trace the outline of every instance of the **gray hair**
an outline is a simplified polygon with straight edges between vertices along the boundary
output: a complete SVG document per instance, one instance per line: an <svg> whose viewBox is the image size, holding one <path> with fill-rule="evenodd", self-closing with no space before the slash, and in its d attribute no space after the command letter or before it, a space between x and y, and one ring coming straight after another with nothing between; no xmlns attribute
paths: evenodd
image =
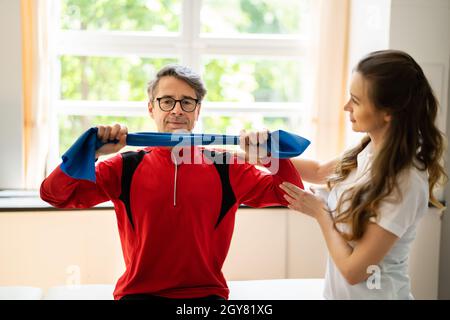
<svg viewBox="0 0 450 320"><path fill-rule="evenodd" d="M164 67L158 72L154 80L148 84L147 92L150 99L152 100L157 89L159 82L163 77L170 76L174 77L187 83L190 87L194 89L196 94L196 98L201 102L206 95L207 91L203 82L201 78L198 74L188 67L175 64L171 64Z"/></svg>

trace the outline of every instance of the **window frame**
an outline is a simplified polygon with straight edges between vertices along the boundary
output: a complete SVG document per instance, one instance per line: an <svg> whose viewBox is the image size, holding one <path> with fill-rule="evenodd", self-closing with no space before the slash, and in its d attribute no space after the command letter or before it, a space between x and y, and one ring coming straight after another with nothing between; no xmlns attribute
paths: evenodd
<svg viewBox="0 0 450 320"><path fill-rule="evenodd" d="M49 167L55 167L59 162L59 129L58 116L67 115L148 116L144 102L62 100L60 96L60 82L61 78L60 57L64 55L79 56L124 57L128 56L151 57L178 57L181 64L189 65L193 70L201 74L202 68L202 56L224 56L302 59L308 66L301 76L301 84L311 77L312 68L308 54L309 39L307 35L275 35L259 34L255 35L243 34L228 36L219 36L212 34L201 34L201 0L182 0L182 7L180 32L176 33L158 34L142 32L106 31L86 31L62 30L60 24L60 1L55 1L55 48L53 58L54 95L51 100L51 147L48 162ZM313 129L312 110L306 106L310 105L307 86L303 86L302 91L303 102L236 103L230 102L203 102L201 117L250 113L257 113L264 117L288 117L292 127L299 127L300 119L306 119L302 125L302 132L307 132ZM201 131L201 121L199 121L195 131ZM270 46L266 45L270 40Z"/></svg>

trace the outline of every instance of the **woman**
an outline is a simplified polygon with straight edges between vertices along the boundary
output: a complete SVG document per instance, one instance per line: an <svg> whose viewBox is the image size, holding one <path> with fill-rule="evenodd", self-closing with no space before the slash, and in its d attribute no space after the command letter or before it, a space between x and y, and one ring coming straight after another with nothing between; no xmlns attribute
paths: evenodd
<svg viewBox="0 0 450 320"><path fill-rule="evenodd" d="M367 133L358 146L345 153L341 158L322 165L312 161L294 159L295 164L303 179L315 183L327 183L329 192L322 194L306 192L286 182L280 187L286 192L285 196L291 208L315 218L324 236L329 253L325 282L325 299L412 299L407 263L417 224L427 211L429 202L439 208L443 207L434 197L432 192L436 185L444 181L447 176L441 164L445 140L435 125L438 103L422 70L412 57L403 52L389 50L371 53L359 62L353 74L349 100L343 109L348 112L353 131Z"/></svg>

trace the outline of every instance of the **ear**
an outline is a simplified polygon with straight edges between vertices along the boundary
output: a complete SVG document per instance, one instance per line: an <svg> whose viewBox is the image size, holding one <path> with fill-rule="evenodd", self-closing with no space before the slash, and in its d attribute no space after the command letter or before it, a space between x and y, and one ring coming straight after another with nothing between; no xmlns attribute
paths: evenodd
<svg viewBox="0 0 450 320"><path fill-rule="evenodd" d="M150 115L153 120L154 118L154 113L153 115L154 108L153 103L154 102L150 101L148 103L148 110Z"/></svg>
<svg viewBox="0 0 450 320"><path fill-rule="evenodd" d="M392 115L389 113L385 112L384 116L384 120L385 122L390 123L392 120Z"/></svg>

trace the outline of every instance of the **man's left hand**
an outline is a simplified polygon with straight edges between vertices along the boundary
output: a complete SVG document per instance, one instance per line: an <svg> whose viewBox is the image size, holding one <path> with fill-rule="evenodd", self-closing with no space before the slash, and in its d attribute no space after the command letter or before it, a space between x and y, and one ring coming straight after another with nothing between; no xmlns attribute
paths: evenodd
<svg viewBox="0 0 450 320"><path fill-rule="evenodd" d="M243 129L240 134L240 147L245 153L247 161L252 164L262 164L266 163L270 158L267 149L267 144L269 136L269 131L265 130L253 132L247 132Z"/></svg>

